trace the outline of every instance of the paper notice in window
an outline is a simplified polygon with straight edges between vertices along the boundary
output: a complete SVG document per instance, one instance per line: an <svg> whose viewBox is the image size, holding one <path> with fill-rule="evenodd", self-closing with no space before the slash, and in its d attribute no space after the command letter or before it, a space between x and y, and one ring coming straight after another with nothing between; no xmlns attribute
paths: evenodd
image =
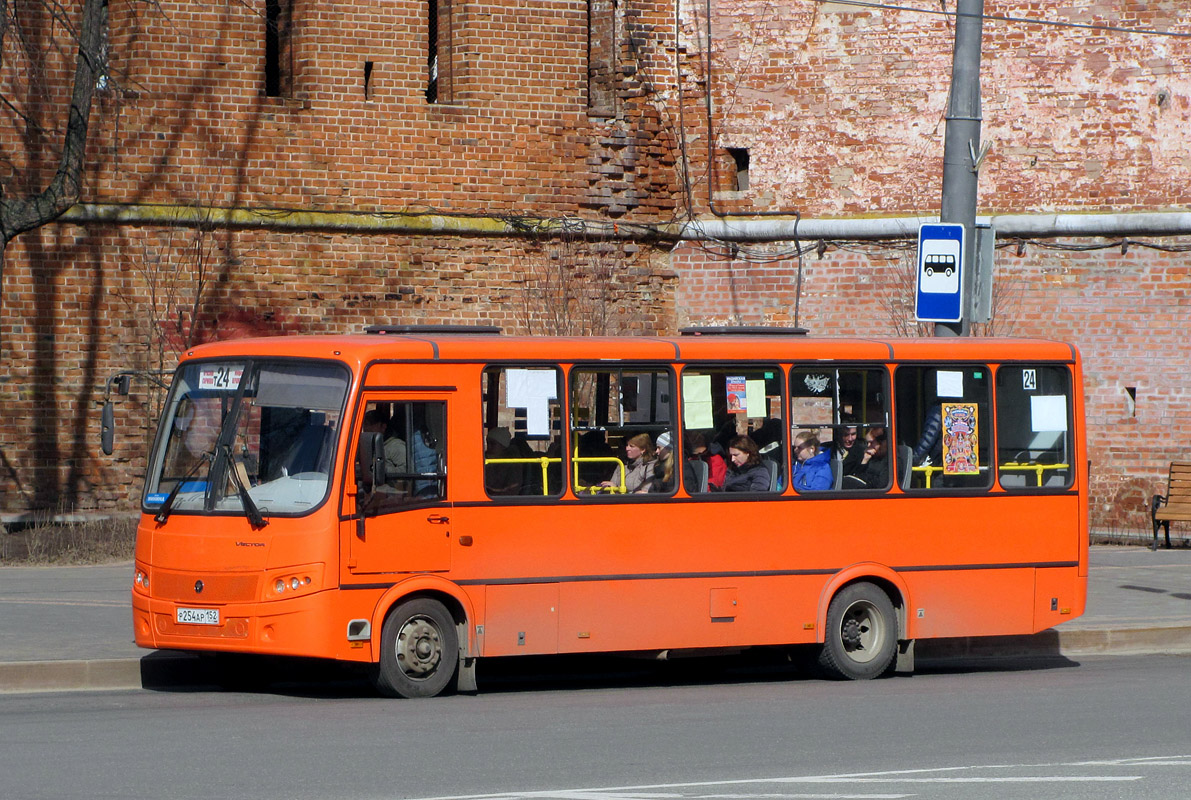
<svg viewBox="0 0 1191 800"><path fill-rule="evenodd" d="M947 397L960 398L964 397L963 388L963 372L959 371L948 371L940 370L937 374L937 396L941 398Z"/></svg>
<svg viewBox="0 0 1191 800"><path fill-rule="evenodd" d="M749 416L758 417L764 416L767 412L768 406L766 402L765 380L747 380L746 383L747 412Z"/></svg>
<svg viewBox="0 0 1191 800"><path fill-rule="evenodd" d="M691 429L711 429L714 425L712 411L711 376L705 375L683 375L683 411L684 427Z"/></svg>
<svg viewBox="0 0 1191 800"><path fill-rule="evenodd" d="M512 369L508 371L507 404L510 408L526 408L527 433L532 436L542 436L550 434L550 402L556 398L557 382L555 370L546 369Z"/></svg>
<svg viewBox="0 0 1191 800"><path fill-rule="evenodd" d="M1040 396L1031 396L1031 428L1033 432L1067 431L1067 412L1066 397L1062 395L1052 396L1042 395Z"/></svg>

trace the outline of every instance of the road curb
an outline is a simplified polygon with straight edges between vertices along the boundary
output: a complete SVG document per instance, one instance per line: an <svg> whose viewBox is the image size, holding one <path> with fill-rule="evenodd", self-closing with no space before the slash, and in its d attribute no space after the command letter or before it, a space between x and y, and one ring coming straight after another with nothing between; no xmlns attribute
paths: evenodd
<svg viewBox="0 0 1191 800"><path fill-rule="evenodd" d="M1085 628L1053 629L1030 635L975 637L923 640L916 643L916 661L923 663L1020 658L1066 658L1095 655L1191 654L1191 626L1177 625L1121 628Z"/></svg>
<svg viewBox="0 0 1191 800"><path fill-rule="evenodd" d="M94 660L23 662L0 663L0 693L23 693L90 690L138 689L143 687L140 659L102 659Z"/></svg>

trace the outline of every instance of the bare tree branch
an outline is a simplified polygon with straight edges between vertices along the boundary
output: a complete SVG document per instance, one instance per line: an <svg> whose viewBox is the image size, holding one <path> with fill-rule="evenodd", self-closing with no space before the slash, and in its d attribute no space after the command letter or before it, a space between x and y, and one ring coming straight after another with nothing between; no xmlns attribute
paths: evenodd
<svg viewBox="0 0 1191 800"><path fill-rule="evenodd" d="M10 240L21 233L51 222L78 201L81 193L85 151L92 104L98 80L103 70L102 50L107 34L107 0L83 0L81 21L77 28L78 53L68 118L57 171L50 183L42 191L27 197L0 197L0 247L6 247ZM3 33L7 33L7 22L10 18L7 0L0 0L6 25Z"/></svg>

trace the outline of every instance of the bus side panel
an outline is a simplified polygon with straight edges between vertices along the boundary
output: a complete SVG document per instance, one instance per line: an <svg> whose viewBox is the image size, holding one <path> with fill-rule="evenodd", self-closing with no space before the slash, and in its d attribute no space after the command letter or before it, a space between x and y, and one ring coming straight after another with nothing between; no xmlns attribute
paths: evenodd
<svg viewBox="0 0 1191 800"><path fill-rule="evenodd" d="M482 656L549 654L558 652L559 619L559 584L555 583L512 585L488 585L485 591L485 618Z"/></svg>
<svg viewBox="0 0 1191 800"><path fill-rule="evenodd" d="M907 611L911 638L1008 635L1034 630L1034 568L986 569L905 572L903 576L909 588L911 604Z"/></svg>
<svg viewBox="0 0 1191 800"><path fill-rule="evenodd" d="M558 638L559 652L597 652L601 651L733 647L814 641L815 598L823 580L821 576L773 577L729 577L568 583L562 586Z"/></svg>

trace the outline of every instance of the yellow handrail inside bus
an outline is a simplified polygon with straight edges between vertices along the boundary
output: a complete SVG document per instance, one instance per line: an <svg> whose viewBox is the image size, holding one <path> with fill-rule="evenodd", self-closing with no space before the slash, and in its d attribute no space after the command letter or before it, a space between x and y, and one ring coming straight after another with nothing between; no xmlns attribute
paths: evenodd
<svg viewBox="0 0 1191 800"><path fill-rule="evenodd" d="M543 496L549 496L548 475L548 466L552 463L557 463L561 464L562 459L558 457L552 457L544 456L537 458L506 458L484 459L484 465L487 466L491 464L540 464L542 473L542 490Z"/></svg>
<svg viewBox="0 0 1191 800"><path fill-rule="evenodd" d="M1018 471L1035 472L1037 484L1040 488L1043 484L1043 475L1046 470L1064 470L1069 469L1069 464L1064 463L1052 464L1012 462L1007 462L999 465L999 469L1005 471Z"/></svg>
<svg viewBox="0 0 1191 800"><path fill-rule="evenodd" d="M604 492L611 493L627 493L627 487L625 481L626 473L623 462L618 457L580 457L576 449L572 459L574 466L574 480L573 485L577 493L582 489L593 494ZM619 486L605 486L597 485L586 487L580 487L579 480L579 467L580 463L613 463L620 467L620 479Z"/></svg>
<svg viewBox="0 0 1191 800"><path fill-rule="evenodd" d="M912 472L923 474L925 477L925 484L924 488L929 489L931 486L933 475L937 472L942 472L944 467L933 465L923 465L921 466L915 466L911 468Z"/></svg>

